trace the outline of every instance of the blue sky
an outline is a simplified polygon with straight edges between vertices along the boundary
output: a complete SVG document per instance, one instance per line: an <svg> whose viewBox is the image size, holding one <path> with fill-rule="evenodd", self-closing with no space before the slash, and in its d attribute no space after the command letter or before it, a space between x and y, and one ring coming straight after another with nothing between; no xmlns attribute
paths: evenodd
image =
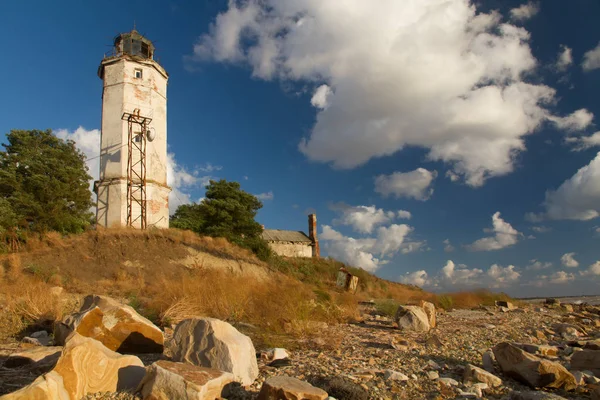
<svg viewBox="0 0 600 400"><path fill-rule="evenodd" d="M443 0L362 2L278 1L260 2L79 2L5 1L0 7L0 44L3 51L0 131L52 128L61 137L75 139L88 157L98 155L102 84L95 71L115 35L134 27L156 42L158 60L170 75L168 90L168 143L171 160L172 205L202 199L204 183L211 177L239 181L246 190L265 199L258 220L270 228L306 230L306 213L313 209L318 215L322 252L369 270L387 279L419 284L429 290L442 291L487 287L520 296L600 293L600 131L598 127L600 75L600 5L597 1L545 2Z"/></svg>

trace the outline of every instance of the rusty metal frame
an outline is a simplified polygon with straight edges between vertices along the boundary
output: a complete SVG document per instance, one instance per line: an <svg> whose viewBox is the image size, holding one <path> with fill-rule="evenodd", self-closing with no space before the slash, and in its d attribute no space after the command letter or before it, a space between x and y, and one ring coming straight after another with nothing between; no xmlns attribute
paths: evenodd
<svg viewBox="0 0 600 400"><path fill-rule="evenodd" d="M124 112L121 119L128 122L128 148L127 171L127 227L137 227L139 220L139 228L143 229L147 229L147 208L146 169L146 150L147 142L146 133L148 126L153 119L140 115L140 110L136 108L132 113ZM139 215L134 215L133 210L134 203L140 205L140 211ZM134 126L140 126L140 131L139 135L134 132ZM139 159L134 161L134 154L139 155ZM139 141L135 140L139 137Z"/></svg>

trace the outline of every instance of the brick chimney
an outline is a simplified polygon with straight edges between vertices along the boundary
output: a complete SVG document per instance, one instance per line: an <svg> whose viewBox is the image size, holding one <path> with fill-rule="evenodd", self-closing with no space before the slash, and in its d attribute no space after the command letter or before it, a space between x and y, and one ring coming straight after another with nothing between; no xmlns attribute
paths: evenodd
<svg viewBox="0 0 600 400"><path fill-rule="evenodd" d="M320 250L318 241L317 236L317 223L316 214L309 214L308 217L308 227L309 237L313 243L313 258L320 258Z"/></svg>

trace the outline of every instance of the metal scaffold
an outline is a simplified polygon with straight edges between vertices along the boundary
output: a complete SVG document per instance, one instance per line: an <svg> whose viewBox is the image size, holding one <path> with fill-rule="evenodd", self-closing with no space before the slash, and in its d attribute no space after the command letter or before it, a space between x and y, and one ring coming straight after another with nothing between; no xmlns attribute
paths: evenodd
<svg viewBox="0 0 600 400"><path fill-rule="evenodd" d="M151 118L140 115L140 110L136 108L132 113L124 112L121 119L128 122L128 148L127 171L127 226L143 229L147 228L146 175L146 151L147 139L146 134L149 125L152 120ZM139 213L133 210L137 204L139 208ZM139 127L140 132L134 132L134 127Z"/></svg>

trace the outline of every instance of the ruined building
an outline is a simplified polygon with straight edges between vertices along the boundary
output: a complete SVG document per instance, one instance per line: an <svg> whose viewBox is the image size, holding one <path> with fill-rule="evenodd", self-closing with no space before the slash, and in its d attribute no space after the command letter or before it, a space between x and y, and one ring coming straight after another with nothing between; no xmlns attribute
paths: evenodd
<svg viewBox="0 0 600 400"><path fill-rule="evenodd" d="M169 224L168 196L171 190L167 185L167 99L166 95L168 74L154 58L154 44L135 30L115 37L113 51L102 60L97 75L103 80L100 167L99 180L94 183L94 190L97 195L97 222L99 226L112 227L127 226L143 229L153 227L167 228Z"/></svg>
<svg viewBox="0 0 600 400"><path fill-rule="evenodd" d="M317 237L317 225L316 214L310 214L308 217L308 235L301 231L278 230L272 229L263 229L262 238L268 243L273 252L281 256L294 257L312 257L319 258L320 254L319 245Z"/></svg>

